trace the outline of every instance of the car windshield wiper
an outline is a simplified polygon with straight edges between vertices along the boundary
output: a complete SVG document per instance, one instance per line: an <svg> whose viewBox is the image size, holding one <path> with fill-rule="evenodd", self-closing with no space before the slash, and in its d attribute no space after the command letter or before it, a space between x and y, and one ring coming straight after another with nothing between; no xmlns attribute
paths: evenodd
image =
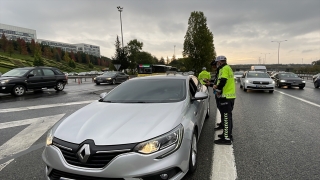
<svg viewBox="0 0 320 180"><path fill-rule="evenodd" d="M109 101L105 101L102 99L100 99L99 102L100 102L113 103L115 102Z"/></svg>

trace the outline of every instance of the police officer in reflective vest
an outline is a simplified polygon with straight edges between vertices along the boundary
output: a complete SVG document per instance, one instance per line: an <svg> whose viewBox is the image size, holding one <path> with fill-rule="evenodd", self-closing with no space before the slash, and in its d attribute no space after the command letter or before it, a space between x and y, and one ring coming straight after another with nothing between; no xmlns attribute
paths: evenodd
<svg viewBox="0 0 320 180"><path fill-rule="evenodd" d="M217 136L221 139L219 139L214 141L215 144L230 145L232 144L232 130L233 126L232 117L232 111L233 109L236 96L235 85L233 71L229 65L227 65L227 58L224 56L219 56L216 58L217 66L220 68L217 83L217 85L214 85L213 88L216 92L218 98L219 108L221 115L221 121L223 124L223 133Z"/></svg>

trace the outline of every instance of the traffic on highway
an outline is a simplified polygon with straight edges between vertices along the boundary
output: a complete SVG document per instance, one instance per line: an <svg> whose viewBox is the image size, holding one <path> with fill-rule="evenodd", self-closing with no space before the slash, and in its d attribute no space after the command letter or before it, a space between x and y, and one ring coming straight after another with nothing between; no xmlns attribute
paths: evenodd
<svg viewBox="0 0 320 180"><path fill-rule="evenodd" d="M272 93L266 93L262 90L250 89L248 83L256 84L249 77L265 78L263 72L246 71L236 84L236 98L233 113L233 142L231 146L213 144L220 131L214 129L220 118L214 99L213 91L200 84L196 77L188 74L171 74L127 79L118 83L101 83L86 81L80 84L69 79L63 90L47 89L27 92L22 96L13 96L9 94L0 94L0 179L128 179L132 180L139 179L200 179L320 179L319 164L320 155L318 151L320 144L318 140L320 133L320 88L315 88L313 80L305 80L304 88L276 87L277 83L268 76L272 88Z"/></svg>

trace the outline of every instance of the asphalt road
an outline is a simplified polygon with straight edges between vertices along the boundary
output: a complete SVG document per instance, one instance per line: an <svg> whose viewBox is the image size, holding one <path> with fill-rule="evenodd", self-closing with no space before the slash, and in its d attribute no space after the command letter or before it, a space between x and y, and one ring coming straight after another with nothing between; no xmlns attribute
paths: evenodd
<svg viewBox="0 0 320 180"><path fill-rule="evenodd" d="M273 179L320 179L320 140L320 90L313 87L312 83L308 82L304 90L295 89L277 88L274 93L250 91L246 92L242 91L237 83L237 97L233 113L234 123L233 135L234 139L233 147L237 176L240 180ZM0 95L0 123L12 122L21 124L0 129L0 179L20 180L31 179L44 179L44 164L41 158L45 140L46 132L41 133L40 137L22 139L21 133L27 130L32 125L19 123L23 120L51 116L52 120L60 115L67 116L91 102L98 99L100 93L113 89L115 85L103 85L97 86L90 82L85 82L79 85L73 81L66 86L65 91L57 93L53 90L45 90L41 92L29 92L26 96L18 98L7 95ZM198 168L195 174L186 176L183 180L207 180L211 178L214 149L214 125L216 121L216 109L214 98L211 98L211 106L210 117L206 122L198 146ZM8 144L19 148L29 140L31 144L26 149L21 147L21 151L8 153ZM70 102L80 102L77 104L70 104ZM24 137L32 137L27 133ZM11 108L11 112L5 111Z"/></svg>

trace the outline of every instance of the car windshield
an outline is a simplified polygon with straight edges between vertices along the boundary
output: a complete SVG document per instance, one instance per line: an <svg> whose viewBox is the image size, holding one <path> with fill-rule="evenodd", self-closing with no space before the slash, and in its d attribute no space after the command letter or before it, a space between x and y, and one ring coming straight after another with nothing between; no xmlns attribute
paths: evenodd
<svg viewBox="0 0 320 180"><path fill-rule="evenodd" d="M103 102L118 103L159 103L178 102L184 100L186 97L186 89L185 80L179 79L141 79L139 80L135 80L127 81L116 88L107 95L103 100Z"/></svg>
<svg viewBox="0 0 320 180"><path fill-rule="evenodd" d="M118 73L114 72L107 72L102 75L104 76L112 76Z"/></svg>
<svg viewBox="0 0 320 180"><path fill-rule="evenodd" d="M4 77L10 77L8 76L13 77L19 77L24 75L30 70L26 69L13 69L11 70L1 76Z"/></svg>
<svg viewBox="0 0 320 180"><path fill-rule="evenodd" d="M234 72L234 75L243 75L243 72Z"/></svg>
<svg viewBox="0 0 320 180"><path fill-rule="evenodd" d="M266 73L248 73L247 78L270 78L268 74Z"/></svg>
<svg viewBox="0 0 320 180"><path fill-rule="evenodd" d="M283 73L278 75L281 77L284 78L298 78L298 75L291 73Z"/></svg>

